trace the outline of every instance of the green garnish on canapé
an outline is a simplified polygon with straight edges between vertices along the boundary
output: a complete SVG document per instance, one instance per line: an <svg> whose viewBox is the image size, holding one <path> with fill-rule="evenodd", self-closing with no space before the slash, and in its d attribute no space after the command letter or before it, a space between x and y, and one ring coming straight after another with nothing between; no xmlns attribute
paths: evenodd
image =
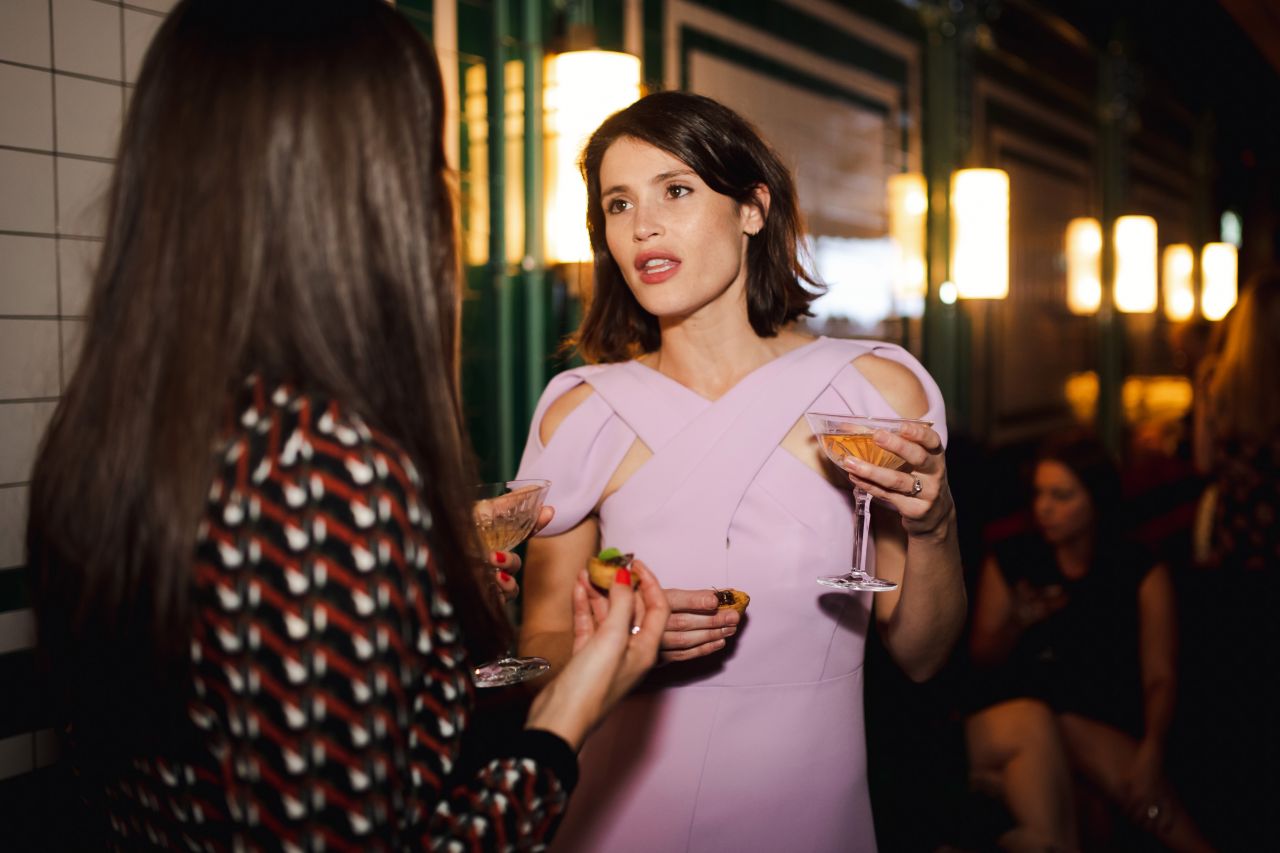
<svg viewBox="0 0 1280 853"><path fill-rule="evenodd" d="M622 553L619 548L609 547L599 552L597 559L603 562L613 565L624 566L630 562L632 555Z"/></svg>

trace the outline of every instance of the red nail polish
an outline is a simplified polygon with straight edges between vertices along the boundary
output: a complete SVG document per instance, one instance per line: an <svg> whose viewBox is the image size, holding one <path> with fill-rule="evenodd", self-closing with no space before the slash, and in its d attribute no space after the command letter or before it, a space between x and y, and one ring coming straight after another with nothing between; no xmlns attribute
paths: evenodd
<svg viewBox="0 0 1280 853"><path fill-rule="evenodd" d="M493 553L495 563L504 564L507 560L507 556L504 552L498 551Z"/></svg>
<svg viewBox="0 0 1280 853"><path fill-rule="evenodd" d="M500 571L497 573L500 580L505 583L511 581L511 575L504 571Z"/></svg>
<svg viewBox="0 0 1280 853"><path fill-rule="evenodd" d="M631 581L631 574L628 568L619 568L616 573L615 579L615 583L621 585L630 585Z"/></svg>

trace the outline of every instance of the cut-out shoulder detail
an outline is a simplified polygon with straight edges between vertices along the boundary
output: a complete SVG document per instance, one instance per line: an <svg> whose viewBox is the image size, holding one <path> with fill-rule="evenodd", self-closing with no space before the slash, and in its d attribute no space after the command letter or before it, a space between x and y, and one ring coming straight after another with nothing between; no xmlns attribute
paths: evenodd
<svg viewBox="0 0 1280 853"><path fill-rule="evenodd" d="M556 431L566 418L596 392L590 384L583 383L574 387L552 402L543 417L539 426L539 437L544 447L549 443Z"/></svg>
<svg viewBox="0 0 1280 853"><path fill-rule="evenodd" d="M919 378L910 368L896 361L869 353L858 357L851 362L902 418L920 418L929 411L929 402L924 388Z"/></svg>

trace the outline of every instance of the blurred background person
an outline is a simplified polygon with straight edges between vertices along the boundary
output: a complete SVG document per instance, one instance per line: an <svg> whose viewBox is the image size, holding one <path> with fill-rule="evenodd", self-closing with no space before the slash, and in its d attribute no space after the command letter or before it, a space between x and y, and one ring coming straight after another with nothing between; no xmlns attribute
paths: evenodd
<svg viewBox="0 0 1280 853"><path fill-rule="evenodd" d="M1164 774L1165 748L1174 713L1176 624L1173 586L1167 569L1124 538L1120 523L1120 477L1104 447L1091 436L1070 433L1047 443L1037 456L1033 475L1034 532L1007 540L986 560L977 584L969 649L978 674L976 710L967 719L966 732L974 784L1002 797L1016 826L1000 840L1009 850L1099 849L1111 834L1105 822L1079 819L1107 812L1091 806L1096 798L1121 810L1138 826L1175 850L1210 850L1172 791Z"/></svg>
<svg viewBox="0 0 1280 853"><path fill-rule="evenodd" d="M1280 269L1272 268L1255 275L1243 286L1239 301L1218 330L1219 340L1200 377L1196 413L1197 460L1210 479L1202 511L1200 546L1203 570L1190 579L1189 595L1202 604L1187 632L1189 739L1198 756L1191 764L1206 827L1231 850L1262 849L1273 835L1266 818L1270 798L1278 788L1277 712L1271 685L1278 665L1277 576L1280 572L1280 344Z"/></svg>
<svg viewBox="0 0 1280 853"><path fill-rule="evenodd" d="M1280 376L1275 368L1280 364L1280 270L1272 269L1258 275L1244 286L1240 300L1222 326L1220 350L1204 366L1196 458L1211 475L1217 492L1210 542L1210 566L1234 572L1276 572L1280 567Z"/></svg>

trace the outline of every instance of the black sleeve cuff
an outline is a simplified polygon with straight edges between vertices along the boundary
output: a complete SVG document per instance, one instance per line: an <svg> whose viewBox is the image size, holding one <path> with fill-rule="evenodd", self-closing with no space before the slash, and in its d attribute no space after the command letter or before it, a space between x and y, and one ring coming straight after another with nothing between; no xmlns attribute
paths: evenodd
<svg viewBox="0 0 1280 853"><path fill-rule="evenodd" d="M557 776L566 792L571 793L577 784L579 772L577 755L565 740L550 731L539 729L523 729L514 739L512 745L515 756L532 759L540 765L548 768Z"/></svg>

